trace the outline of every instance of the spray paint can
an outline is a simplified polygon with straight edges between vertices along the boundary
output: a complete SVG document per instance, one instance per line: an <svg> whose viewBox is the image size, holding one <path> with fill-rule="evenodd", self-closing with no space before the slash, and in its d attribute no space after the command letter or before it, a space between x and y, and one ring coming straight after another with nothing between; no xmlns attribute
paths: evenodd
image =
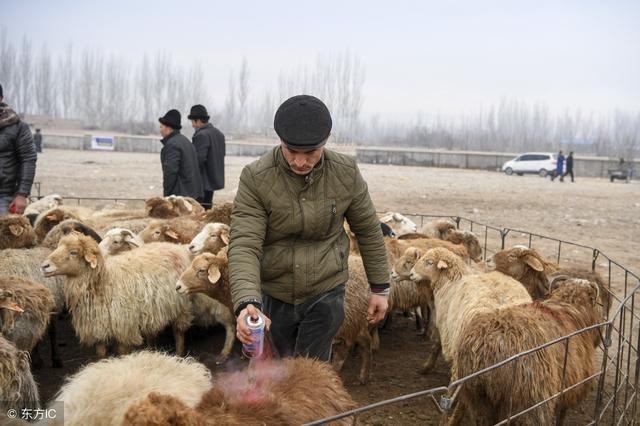
<svg viewBox="0 0 640 426"><path fill-rule="evenodd" d="M255 319L250 316L252 315L246 315L246 321L247 325L251 331L252 342L248 344L243 344L243 354L249 358L257 358L262 355L264 344L264 336L265 322L263 317L259 314Z"/></svg>

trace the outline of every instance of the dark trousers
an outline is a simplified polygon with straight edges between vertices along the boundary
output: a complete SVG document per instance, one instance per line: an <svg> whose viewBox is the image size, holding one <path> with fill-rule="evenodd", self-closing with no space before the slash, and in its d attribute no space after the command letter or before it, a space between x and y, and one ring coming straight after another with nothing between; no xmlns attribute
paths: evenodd
<svg viewBox="0 0 640 426"><path fill-rule="evenodd" d="M570 175L571 177L571 181L574 182L574 177L573 170L571 169L567 169L567 171L561 176L560 181L563 181L565 176Z"/></svg>
<svg viewBox="0 0 640 426"><path fill-rule="evenodd" d="M344 319L344 302L345 284L341 285L304 303L297 305L288 304L263 293L263 308L265 315L271 319L270 336L275 348L281 357L294 356L306 356L325 361L330 361L332 341Z"/></svg>
<svg viewBox="0 0 640 426"><path fill-rule="evenodd" d="M198 197L196 201L197 201L206 209L211 209L212 207L212 200L214 192L215 191L206 191L205 189L203 197Z"/></svg>

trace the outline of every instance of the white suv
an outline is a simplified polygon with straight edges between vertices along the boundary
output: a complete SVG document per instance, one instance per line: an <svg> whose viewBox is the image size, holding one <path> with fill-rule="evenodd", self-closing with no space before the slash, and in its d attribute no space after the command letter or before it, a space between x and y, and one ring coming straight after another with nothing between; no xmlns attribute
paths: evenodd
<svg viewBox="0 0 640 426"><path fill-rule="evenodd" d="M533 152L522 154L513 159L505 162L501 170L508 175L515 173L518 175L522 175L525 173L535 173L543 177L550 175L556 170L557 159L555 153Z"/></svg>

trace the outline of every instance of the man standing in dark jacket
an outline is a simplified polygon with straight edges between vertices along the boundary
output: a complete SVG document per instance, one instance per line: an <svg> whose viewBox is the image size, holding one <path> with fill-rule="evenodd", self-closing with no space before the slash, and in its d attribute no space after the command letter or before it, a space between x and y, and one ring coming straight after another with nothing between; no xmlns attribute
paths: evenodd
<svg viewBox="0 0 640 426"><path fill-rule="evenodd" d="M163 137L161 141L163 145L161 152L161 161L163 173L163 196L175 195L192 197L196 199L202 197L203 192L195 149L186 137L180 133L181 125L181 116L178 110L171 109L164 116L159 118L160 126L160 132Z"/></svg>
<svg viewBox="0 0 640 426"><path fill-rule="evenodd" d="M224 171L225 139L224 134L209 122L209 116L206 108L202 105L194 105L191 109L188 119L191 120L195 132L192 139L198 158L199 170L204 192L204 196L197 200L207 209L211 208L214 191L224 188Z"/></svg>
<svg viewBox="0 0 640 426"><path fill-rule="evenodd" d="M566 159L566 170L564 174L560 177L560 181L563 182L565 176L570 175L571 177L571 182L574 182L573 163L574 160L573 155L573 151L571 151Z"/></svg>
<svg viewBox="0 0 640 426"><path fill-rule="evenodd" d="M42 134L39 128L37 128L36 131L35 135L33 137L35 148L37 153L41 153L42 151Z"/></svg>
<svg viewBox="0 0 640 426"><path fill-rule="evenodd" d="M35 175L37 155L35 150L31 132L28 125L20 120L19 116L3 102L3 90L0 84L0 216L13 211L22 215L27 205L27 200Z"/></svg>

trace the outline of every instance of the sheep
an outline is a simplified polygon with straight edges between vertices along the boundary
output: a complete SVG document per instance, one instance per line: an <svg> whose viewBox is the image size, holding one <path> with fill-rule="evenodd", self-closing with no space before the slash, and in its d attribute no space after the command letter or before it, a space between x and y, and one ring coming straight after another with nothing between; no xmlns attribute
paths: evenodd
<svg viewBox="0 0 640 426"><path fill-rule="evenodd" d="M71 315L73 327L83 345L96 346L97 355L103 358L106 354L106 345L111 341L116 341L118 354L127 353L130 347L142 344L143 337L153 337L170 324L173 329L177 355L184 354L184 334L191 324L192 316L188 301L178 296L173 289L181 271L189 266L189 257L185 250L173 244L163 243L147 244L133 251L104 258L96 241L84 235L72 233L62 238L57 249L50 254L41 266L45 276L65 275L67 279L63 288L66 303Z"/></svg>
<svg viewBox="0 0 640 426"><path fill-rule="evenodd" d="M228 246L230 241L230 226L220 223L207 223L202 229L191 241L188 247L189 250L192 255L198 255L204 252L215 254L221 249Z"/></svg>
<svg viewBox="0 0 640 426"><path fill-rule="evenodd" d="M176 210L180 216L191 215L197 215L202 213L206 210L204 208L198 201L191 197L171 195L166 198L174 205L175 212Z"/></svg>
<svg viewBox="0 0 640 426"><path fill-rule="evenodd" d="M12 342L0 335L0 412L4 414L10 409L15 409L17 413L21 413L23 409L35 409L39 408L39 396L38 389L31 373L28 352L19 350L16 347Z"/></svg>
<svg viewBox="0 0 640 426"><path fill-rule="evenodd" d="M447 236L450 231L456 230L456 223L449 219L440 218L440 219L433 220L423 225L420 231L420 233L424 234L430 237L445 240L447 240Z"/></svg>
<svg viewBox="0 0 640 426"><path fill-rule="evenodd" d="M410 280L411 271L423 253L421 249L414 247L409 247L395 262L391 273L392 283L391 291L389 299L389 311L397 306L406 309L413 307L420 307L424 315L428 314L427 330L427 335L433 346L421 368L420 373L425 374L429 372L434 368L438 357L441 352L441 345L437 327L435 321L435 310L433 294L430 285L423 285L419 286L414 282Z"/></svg>
<svg viewBox="0 0 640 426"><path fill-rule="evenodd" d="M20 306L22 311L17 315L13 309L0 309L0 330L5 337L13 342L19 350L32 351L38 342L42 339L49 324L51 315L55 308L54 299L49 289L39 283L14 276L10 277L0 276L0 300L8 294L12 296L13 301Z"/></svg>
<svg viewBox="0 0 640 426"><path fill-rule="evenodd" d="M498 308L480 313L466 324L458 341L459 349L453 363L453 380L486 368L510 357L599 322L599 313L595 307L599 291L598 285L582 279L568 279L555 286L551 284L549 297L543 301ZM477 424L494 424L549 398L563 390L595 374L594 357L598 341L598 331L594 329L569 338L568 345L563 341L482 375L461 385L457 411L466 409ZM567 408L576 405L587 396L591 389L593 382L583 384L566 392L561 398L557 398L510 422L517 424L555 424L555 410L559 409L559 425ZM566 363L566 372L563 371L566 347L569 352L570 362ZM453 417L461 417L460 413L455 413Z"/></svg>
<svg viewBox="0 0 640 426"><path fill-rule="evenodd" d="M136 235L131 230L122 228L114 228L107 232L99 245L100 250L103 256L116 255L142 246L145 243Z"/></svg>
<svg viewBox="0 0 640 426"><path fill-rule="evenodd" d="M511 276L521 282L534 299L543 299L547 293L548 282L556 276L565 275L575 278L585 279L597 283L600 289L599 307L602 319L606 317L611 303L605 280L597 272L582 268L562 267L555 263L547 260L534 249L523 246L516 246L497 252L489 262L490 266L501 272Z"/></svg>
<svg viewBox="0 0 640 426"><path fill-rule="evenodd" d="M343 222L343 226L348 237L350 241L350 255L360 256L358 241L356 235L350 229L348 222L346 220ZM381 229L383 237L396 238L396 235L392 228L388 225L386 223L380 222Z"/></svg>
<svg viewBox="0 0 640 426"><path fill-rule="evenodd" d="M70 233L71 232L77 232L91 237L99 243L103 240L98 233L93 229L80 221L73 219L69 219L61 222L53 227L46 235L44 239L40 244L40 246L48 248L52 250L56 248L61 237Z"/></svg>
<svg viewBox="0 0 640 426"><path fill-rule="evenodd" d="M465 246L460 244L454 244L450 242L433 238L424 238L408 240L401 240L390 238L385 238L385 243L391 264L402 255L410 247L415 247L425 251L432 248L440 247L445 248L466 261L470 260L468 252Z"/></svg>
<svg viewBox="0 0 640 426"><path fill-rule="evenodd" d="M65 207L57 207L41 213L36 219L34 226L34 229L39 243L43 241L48 232L56 225L65 220L71 219L80 220L80 216L75 212Z"/></svg>
<svg viewBox="0 0 640 426"><path fill-rule="evenodd" d="M29 248L35 246L37 237L33 228L25 216L10 214L0 217L0 250L8 249Z"/></svg>
<svg viewBox="0 0 640 426"><path fill-rule="evenodd" d="M233 203L227 202L219 205L215 205L210 209L199 215L199 220L203 221L206 223L222 223L227 225L231 225L231 214L233 210Z"/></svg>
<svg viewBox="0 0 640 426"><path fill-rule="evenodd" d="M194 198L172 195L167 197L153 197L145 201L145 209L148 216L163 219L173 218L181 216L196 215L204 213L204 209Z"/></svg>
<svg viewBox="0 0 640 426"><path fill-rule="evenodd" d="M57 207L61 206L63 203L63 198L58 194L50 194L46 196L29 204L25 209L24 214L25 216L32 215L36 216L45 211Z"/></svg>
<svg viewBox="0 0 640 426"><path fill-rule="evenodd" d="M447 234L445 240L450 242L454 244L462 244L466 248L470 258L475 262L480 262L482 258L483 250L478 238L474 233L470 231L450 230Z"/></svg>
<svg viewBox="0 0 640 426"><path fill-rule="evenodd" d="M503 306L508 306L532 301L531 297L524 287L517 281L509 276L496 271L485 273L475 273L461 258L445 248L435 248L427 251L416 263L410 273L410 279L414 281L420 286L428 285L433 292L436 321L444 357L449 363L453 360L462 328L466 323L471 322L477 314Z"/></svg>
<svg viewBox="0 0 640 426"><path fill-rule="evenodd" d="M405 216L399 213L395 212L388 212L380 218L380 221L386 224L391 227L397 236L400 236L407 233L417 232L417 225L412 221Z"/></svg>
<svg viewBox="0 0 640 426"><path fill-rule="evenodd" d="M201 231L204 223L185 217L163 220L154 220L144 229L137 235L146 243L164 241L179 244L185 244L190 243L195 236Z"/></svg>
<svg viewBox="0 0 640 426"><path fill-rule="evenodd" d="M129 355L101 360L86 366L72 376L68 377L53 401L64 401L64 424L70 426L96 425L101 426L118 426L122 424L126 411L131 404L141 401L152 392L159 392L180 398L187 407L195 407L205 393L212 388L211 374L207 368L191 358L181 358L157 352L141 351Z"/></svg>
<svg viewBox="0 0 640 426"><path fill-rule="evenodd" d="M326 363L308 358L288 358L276 361L261 361L250 364L246 370L234 373L222 373L215 378L213 388L206 393L196 408L192 408L183 402L182 398L154 392L145 399L128 407L123 424L134 426L157 426L170 424L186 426L225 425L298 425L353 409L356 405L345 389L339 377ZM356 421L353 417L339 420L331 424L352 425Z"/></svg>

